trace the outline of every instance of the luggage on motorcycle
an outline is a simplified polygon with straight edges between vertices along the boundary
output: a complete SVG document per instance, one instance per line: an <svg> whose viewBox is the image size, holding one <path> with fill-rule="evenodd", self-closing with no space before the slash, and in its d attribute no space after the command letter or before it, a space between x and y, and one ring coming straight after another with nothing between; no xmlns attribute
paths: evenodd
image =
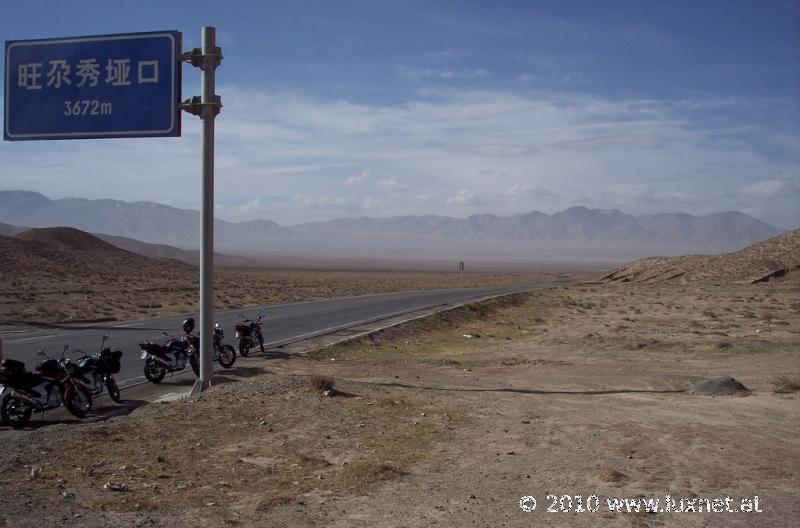
<svg viewBox="0 0 800 528"><path fill-rule="evenodd" d="M249 326L245 324L241 323L237 323L235 326L235 331L238 332L245 332L249 330Z"/></svg>
<svg viewBox="0 0 800 528"><path fill-rule="evenodd" d="M22 376L25 372L25 366L24 362L19 361L11 359L4 359L0 365L0 373L4 374L10 378L17 378Z"/></svg>
<svg viewBox="0 0 800 528"><path fill-rule="evenodd" d="M150 341L145 341L139 344L141 349L150 353L163 353L161 345L154 343Z"/></svg>
<svg viewBox="0 0 800 528"><path fill-rule="evenodd" d="M61 370L61 368L58 361L54 359L47 359L37 364L35 370L43 372L57 372Z"/></svg>
<svg viewBox="0 0 800 528"><path fill-rule="evenodd" d="M118 350L113 352L109 351L102 354L102 359L106 372L111 374L115 374L119 372L121 368L121 360L122 352Z"/></svg>

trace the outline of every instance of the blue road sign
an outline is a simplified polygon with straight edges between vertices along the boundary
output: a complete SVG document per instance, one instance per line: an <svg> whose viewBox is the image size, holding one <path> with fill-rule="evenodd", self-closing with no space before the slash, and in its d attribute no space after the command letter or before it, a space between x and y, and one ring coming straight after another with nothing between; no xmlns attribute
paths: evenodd
<svg viewBox="0 0 800 528"><path fill-rule="evenodd" d="M182 35L176 31L155 32L6 42L5 57L4 140L19 140L180 136L181 71L179 58Z"/></svg>

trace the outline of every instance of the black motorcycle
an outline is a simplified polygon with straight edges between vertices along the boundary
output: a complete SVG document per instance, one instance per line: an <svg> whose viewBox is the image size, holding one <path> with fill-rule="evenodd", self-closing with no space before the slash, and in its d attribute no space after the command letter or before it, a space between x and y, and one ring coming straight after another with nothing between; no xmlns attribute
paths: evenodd
<svg viewBox="0 0 800 528"><path fill-rule="evenodd" d="M102 337L101 351L88 355L78 350L83 355L76 362L79 368L79 379L90 391L93 397L102 393L105 386L112 400L118 403L122 403L120 390L113 375L119 372L121 368L121 357L123 353L118 350L112 351L110 347L105 346L109 336L107 334Z"/></svg>
<svg viewBox="0 0 800 528"><path fill-rule="evenodd" d="M155 384L160 383L168 372L173 373L183 371L188 361L196 376L199 376L199 362L198 351L190 341L189 336L194 328L194 319L190 318L183 322L183 328L185 335L181 337L177 337L162 333L170 339L163 345L149 341L145 341L139 344L140 349L142 352L141 359L145 361L144 368L144 376L151 382Z"/></svg>
<svg viewBox="0 0 800 528"><path fill-rule="evenodd" d="M222 343L225 334L219 324L215 324L213 335L213 352L212 361L217 361L223 368L231 368L235 362L236 358L236 351L231 345ZM190 343L199 353L200 349L200 338L192 334L187 336Z"/></svg>
<svg viewBox="0 0 800 528"><path fill-rule="evenodd" d="M92 397L89 389L79 381L79 366L64 357L68 347L64 346L60 360L49 358L42 350L38 353L47 359L36 365L35 372L27 371L23 362L5 358L0 365L0 418L14 429L23 427L29 422L33 411L42 412L64 405L70 413L79 418L85 417L92 410Z"/></svg>
<svg viewBox="0 0 800 528"><path fill-rule="evenodd" d="M258 345L262 353L265 353L263 335L261 329L264 313L257 316L254 320L247 319L235 325L236 339L238 343L238 350L240 355L247 357L251 349Z"/></svg>

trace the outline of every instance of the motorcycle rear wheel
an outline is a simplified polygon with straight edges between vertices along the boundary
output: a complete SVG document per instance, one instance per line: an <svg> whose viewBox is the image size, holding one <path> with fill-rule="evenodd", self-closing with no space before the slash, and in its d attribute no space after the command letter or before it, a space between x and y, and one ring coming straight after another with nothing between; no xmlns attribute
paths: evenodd
<svg viewBox="0 0 800 528"><path fill-rule="evenodd" d="M230 344L226 344L221 347L218 361L221 366L225 368L231 368L236 360L236 351Z"/></svg>
<svg viewBox="0 0 800 528"><path fill-rule="evenodd" d="M164 378L166 374L166 368L159 362L152 358L146 358L144 366L144 374L148 381L155 384L159 384Z"/></svg>
<svg viewBox="0 0 800 528"><path fill-rule="evenodd" d="M0 404L0 417L4 423L15 429L23 428L29 422L32 415L32 408L26 405L18 398L12 394L7 394L2 400Z"/></svg>
<svg viewBox="0 0 800 528"><path fill-rule="evenodd" d="M243 357L247 357L249 353L251 346L250 341L245 339L241 339L239 343L239 354Z"/></svg>
<svg viewBox="0 0 800 528"><path fill-rule="evenodd" d="M75 416L79 418L83 418L92 410L92 399L91 394L88 389L82 386L74 385L67 388L64 395L64 403L68 411Z"/></svg>

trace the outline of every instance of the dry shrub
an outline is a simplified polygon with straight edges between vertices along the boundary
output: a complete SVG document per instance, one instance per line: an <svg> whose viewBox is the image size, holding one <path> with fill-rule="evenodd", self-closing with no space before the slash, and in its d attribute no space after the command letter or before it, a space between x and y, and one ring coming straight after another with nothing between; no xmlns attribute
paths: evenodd
<svg viewBox="0 0 800 528"><path fill-rule="evenodd" d="M777 319L777 315L774 311L768 310L762 310L760 313L760 319L769 322L773 320Z"/></svg>
<svg viewBox="0 0 800 528"><path fill-rule="evenodd" d="M787 375L780 375L773 377L772 381L773 391L775 393L784 394L796 392L800 391L800 374L794 377L791 377Z"/></svg>
<svg viewBox="0 0 800 528"><path fill-rule="evenodd" d="M613 483L619 483L624 481L628 479L627 475L608 467L601 467L596 476L597 479L602 482Z"/></svg>
<svg viewBox="0 0 800 528"><path fill-rule="evenodd" d="M335 475L336 480L345 487L351 489L361 489L370 484L383 481L388 481L409 474L406 470L396 462L372 460L360 460L352 463L338 471Z"/></svg>
<svg viewBox="0 0 800 528"><path fill-rule="evenodd" d="M312 374L309 378L309 384L314 390L320 391L333 390L335 383L334 379L326 375L322 374Z"/></svg>

